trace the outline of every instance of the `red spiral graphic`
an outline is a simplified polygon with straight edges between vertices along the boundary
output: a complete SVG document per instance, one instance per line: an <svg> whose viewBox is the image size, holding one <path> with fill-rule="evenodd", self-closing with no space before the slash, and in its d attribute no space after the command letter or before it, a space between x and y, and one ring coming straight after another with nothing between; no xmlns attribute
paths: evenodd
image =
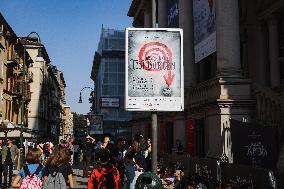
<svg viewBox="0 0 284 189"><path fill-rule="evenodd" d="M163 67L164 66L167 64L171 65L172 63L172 53L170 49L165 44L158 42L150 42L145 44L144 44L142 48L140 50L138 55L139 61L140 64L143 65L143 68L148 71L160 71L160 69L158 68L153 68L149 67L150 64L155 63L162 63Z"/></svg>

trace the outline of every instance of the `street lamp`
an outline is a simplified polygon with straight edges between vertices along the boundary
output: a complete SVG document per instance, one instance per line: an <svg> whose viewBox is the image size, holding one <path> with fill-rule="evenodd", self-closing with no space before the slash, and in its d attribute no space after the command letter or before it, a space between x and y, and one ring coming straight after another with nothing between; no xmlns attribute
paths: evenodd
<svg viewBox="0 0 284 189"><path fill-rule="evenodd" d="M24 44L23 62L22 69L23 76L21 84L22 93L21 108L21 121L20 138L20 146L21 154L23 151L23 137L24 123L25 109L26 111L25 103L26 97L25 84L27 80L26 79L26 66L25 68L26 62L26 46L24 46L28 44ZM38 50L38 54L36 58L35 57L35 61L44 61L43 56L42 50L42 46L40 46ZM39 43L41 44L41 42L39 34L35 32L30 32L25 39L25 43L26 43L29 37L33 34L37 35Z"/></svg>
<svg viewBox="0 0 284 189"><path fill-rule="evenodd" d="M86 88L93 90L91 91L92 105L92 109L94 112L94 105L93 107L94 101L93 97L94 99L94 89L90 87L83 87L80 92L79 100L78 103L82 103L83 102L82 99L82 92L84 89L88 89Z"/></svg>

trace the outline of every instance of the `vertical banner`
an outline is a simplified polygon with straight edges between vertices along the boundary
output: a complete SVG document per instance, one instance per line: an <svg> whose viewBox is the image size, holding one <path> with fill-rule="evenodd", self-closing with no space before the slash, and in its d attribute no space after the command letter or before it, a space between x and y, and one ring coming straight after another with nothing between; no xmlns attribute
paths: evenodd
<svg viewBox="0 0 284 189"><path fill-rule="evenodd" d="M183 50L182 29L165 29L161 28L157 29L151 28L126 28L126 64L125 77L126 75L125 84L125 107L127 111L183 111L184 107L184 89L183 66L183 58L182 54Z"/></svg>
<svg viewBox="0 0 284 189"><path fill-rule="evenodd" d="M103 115L97 114L88 114L88 118L90 123L90 134L103 134Z"/></svg>
<svg viewBox="0 0 284 189"><path fill-rule="evenodd" d="M169 28L178 28L179 26L179 5L178 0L167 0L167 24Z"/></svg>
<svg viewBox="0 0 284 189"><path fill-rule="evenodd" d="M193 0L193 8L194 30L194 41L195 59L195 63L199 62L201 60L216 51L216 28L215 23L216 19L215 6L215 1L217 0Z"/></svg>
<svg viewBox="0 0 284 189"><path fill-rule="evenodd" d="M187 121L185 133L186 145L187 150L190 155L193 156L195 155L195 148L194 150L195 144L195 131L194 124L192 119L190 119Z"/></svg>

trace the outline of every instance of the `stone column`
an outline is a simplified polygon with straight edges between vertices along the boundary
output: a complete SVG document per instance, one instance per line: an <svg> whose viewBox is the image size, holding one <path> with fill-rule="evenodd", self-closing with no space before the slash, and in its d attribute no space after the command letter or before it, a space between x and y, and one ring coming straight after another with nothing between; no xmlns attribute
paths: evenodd
<svg viewBox="0 0 284 189"><path fill-rule="evenodd" d="M152 26L152 17L151 10L151 6L149 2L148 1L145 5L144 10L144 28L151 28Z"/></svg>
<svg viewBox="0 0 284 189"><path fill-rule="evenodd" d="M239 28L239 16L238 1L234 0L216 0L216 31L217 63L217 72L219 76L224 77L241 77L240 52Z"/></svg>
<svg viewBox="0 0 284 189"><path fill-rule="evenodd" d="M278 31L278 24L277 20L273 17L273 18L268 19L268 23L269 39L269 51L270 69L270 83L271 87L275 87L280 85L280 64L278 59L279 57L279 50Z"/></svg>
<svg viewBox="0 0 284 189"><path fill-rule="evenodd" d="M256 64L257 76L256 74L257 83L258 81L261 85L268 86L269 84L269 77L267 72L268 64L268 58L267 39L267 31L266 31L264 26L263 23L258 23L257 28L257 33L258 41L257 45L259 50L258 58Z"/></svg>
<svg viewBox="0 0 284 189"><path fill-rule="evenodd" d="M167 1L165 0L158 0L158 27L162 28L166 28L167 26Z"/></svg>
<svg viewBox="0 0 284 189"><path fill-rule="evenodd" d="M184 56L184 73L186 73L185 77L184 78L184 87L186 88L192 86L194 86L196 82L196 72L195 70L197 66L194 61L194 50L193 25L193 12L192 7L193 5L191 0L179 0L179 27L183 29L183 38L184 50L183 48Z"/></svg>

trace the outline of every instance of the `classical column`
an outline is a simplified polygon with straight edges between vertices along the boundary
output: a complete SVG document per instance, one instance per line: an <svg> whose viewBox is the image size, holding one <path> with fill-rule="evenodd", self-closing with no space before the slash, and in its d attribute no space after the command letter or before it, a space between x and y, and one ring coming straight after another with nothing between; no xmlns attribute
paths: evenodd
<svg viewBox="0 0 284 189"><path fill-rule="evenodd" d="M145 4L144 11L144 28L151 28L152 26L152 21L151 8L151 4L150 6L149 2Z"/></svg>
<svg viewBox="0 0 284 189"><path fill-rule="evenodd" d="M270 83L271 87L275 87L280 85L280 64L278 59L279 57L279 49L278 32L278 28L277 24L278 24L277 20L273 17L273 18L268 19L268 23L269 39L269 51L270 69Z"/></svg>
<svg viewBox="0 0 284 189"><path fill-rule="evenodd" d="M166 28L167 26L167 1L165 0L158 0L158 27L162 28Z"/></svg>
<svg viewBox="0 0 284 189"><path fill-rule="evenodd" d="M184 84L185 88L192 86L196 83L196 69L197 65L195 65L194 58L194 48L193 27L194 29L193 20L193 8L192 10L193 5L191 0L179 0L179 27L183 29L183 38L184 50L183 48L184 56L184 73L187 73L186 74L184 78Z"/></svg>
<svg viewBox="0 0 284 189"><path fill-rule="evenodd" d="M257 64L255 67L257 71L257 76L256 74L257 83L258 81L261 85L268 86L269 84L269 76L267 71L268 65L268 58L267 39L267 32L262 22L260 23L258 23L257 28L256 27L257 31L258 43L257 43L259 51L257 52L259 52L257 60L255 63Z"/></svg>
<svg viewBox="0 0 284 189"><path fill-rule="evenodd" d="M241 76L240 53L239 27L239 16L238 1L234 0L216 0L216 31L217 63L217 74L222 77L237 77Z"/></svg>

